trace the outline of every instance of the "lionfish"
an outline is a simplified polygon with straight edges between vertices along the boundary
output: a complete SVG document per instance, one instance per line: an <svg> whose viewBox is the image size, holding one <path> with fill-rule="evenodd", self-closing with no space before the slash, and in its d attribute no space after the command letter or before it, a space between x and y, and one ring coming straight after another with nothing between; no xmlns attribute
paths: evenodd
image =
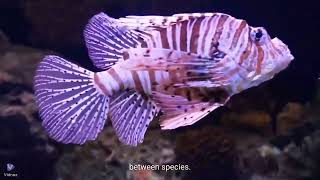
<svg viewBox="0 0 320 180"><path fill-rule="evenodd" d="M193 124L217 108L224 105L231 96L270 79L276 74L287 67L293 58L286 44L277 38L271 39L265 28L249 26L245 20L235 18L229 15L221 13L196 13L178 14L170 16L128 16L117 19L110 17L104 13L100 13L91 18L84 31L84 36L89 55L95 66L103 71L93 72L83 68L60 57L51 55L46 56L39 65L37 69L34 83L35 93L40 115L43 120L42 124L51 138L63 143L82 144L89 140L95 140L105 125L106 118L110 118L113 127L117 136L122 143L135 146L142 142L149 124L161 111L160 122L161 129L172 129Z"/></svg>

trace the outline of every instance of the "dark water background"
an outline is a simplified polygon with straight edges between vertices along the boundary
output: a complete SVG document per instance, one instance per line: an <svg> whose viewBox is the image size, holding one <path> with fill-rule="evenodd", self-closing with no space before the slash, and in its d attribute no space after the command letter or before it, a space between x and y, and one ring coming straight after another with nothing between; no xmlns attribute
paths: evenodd
<svg viewBox="0 0 320 180"><path fill-rule="evenodd" d="M128 15L171 15L176 13L193 12L221 12L229 14L235 17L245 19L252 26L264 26L272 37L277 37L287 44L295 58L288 68L282 72L273 79L265 84L268 92L276 102L276 107L271 111L280 112L282 107L289 102L307 103L314 100L317 92L317 79L320 75L319 42L320 33L319 22L319 7L314 1L306 0L302 1L288 0L270 0L264 1L252 0L145 0L25 0L0 0L0 30L4 32L12 44L17 44L38 49L53 51L92 70L97 70L92 64L88 57L82 34L83 29L89 18L100 12L106 12L109 16L117 18ZM45 154L41 151L34 151L31 147L40 146L46 143L31 138L26 130L29 125L25 122L19 123L25 117L12 116L4 118L0 116L0 134L15 134L11 136L0 136L0 160L4 157L2 148L7 148L25 147L19 155L14 157L15 161L22 164L23 168L19 169L20 174L26 174L25 179L55 179L56 175L50 171L54 168L54 158ZM6 94L12 91L17 94L26 89L32 93L30 87L21 87L11 83L0 86L0 95L7 96ZM67 149L72 147L54 144L58 149L55 153L60 155ZM208 119L197 123L192 129L211 123ZM16 140L17 144L11 144L12 137ZM218 175L219 180L223 180L223 175ZM173 131L183 133L185 129ZM0 67L5 65L0 61ZM19 158L24 161L19 162ZM0 178L4 178L1 173ZM3 164L0 165L3 169Z"/></svg>

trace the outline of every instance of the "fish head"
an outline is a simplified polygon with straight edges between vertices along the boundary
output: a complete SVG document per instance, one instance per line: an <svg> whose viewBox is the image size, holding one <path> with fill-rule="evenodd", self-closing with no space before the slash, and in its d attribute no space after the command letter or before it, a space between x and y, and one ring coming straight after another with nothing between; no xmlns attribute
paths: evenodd
<svg viewBox="0 0 320 180"><path fill-rule="evenodd" d="M288 67L290 63L294 58L289 49L287 45L279 39L275 37L276 38L271 38L265 28L261 27L251 27L248 36L248 42L252 44L250 55L243 61L247 63L248 68L250 71L252 81L255 81L255 84L260 84L260 83L270 79L276 74Z"/></svg>

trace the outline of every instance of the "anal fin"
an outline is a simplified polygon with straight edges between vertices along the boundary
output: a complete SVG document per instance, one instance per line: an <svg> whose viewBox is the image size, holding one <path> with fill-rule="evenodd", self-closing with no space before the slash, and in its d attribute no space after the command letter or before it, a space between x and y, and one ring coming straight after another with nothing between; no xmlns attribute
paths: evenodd
<svg viewBox="0 0 320 180"><path fill-rule="evenodd" d="M191 100L191 101L186 98L182 96L174 96L157 92L153 92L153 99L157 105L163 112L164 115L160 117L160 123L161 129L175 129L184 126L191 125L198 121L217 108L224 105L220 103L206 102L202 102L198 100Z"/></svg>
<svg viewBox="0 0 320 180"><path fill-rule="evenodd" d="M159 111L157 107L153 102L142 95L133 90L129 90L131 91L126 91L116 95L112 99L110 105L110 113L109 115L116 134L121 142L128 145L135 146L143 142L144 136L148 127L149 123L152 121Z"/></svg>

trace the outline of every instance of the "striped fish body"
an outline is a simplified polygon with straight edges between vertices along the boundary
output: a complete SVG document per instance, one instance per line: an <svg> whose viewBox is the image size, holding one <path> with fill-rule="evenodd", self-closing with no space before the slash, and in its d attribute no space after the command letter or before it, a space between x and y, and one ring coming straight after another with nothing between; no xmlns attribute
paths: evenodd
<svg viewBox="0 0 320 180"><path fill-rule="evenodd" d="M140 66L149 66L150 61L153 61L159 58L167 59L165 53L172 53L165 50L173 50L175 54L186 53L192 54L189 59L210 59L217 62L221 66L220 73L223 73L223 77L213 77L212 80L221 79L228 80L229 88L233 89L229 95L235 94L243 90L259 84L271 78L278 72L287 66L292 57L286 45L276 38L271 40L264 28L254 28L249 26L245 20L237 19L229 15L220 13L194 13L190 14L178 14L170 17L148 16L129 16L118 20L110 19L115 23L119 24L128 29L133 29L132 34L132 40L136 36L136 41L129 50L120 48L119 56L113 56L116 59L130 60L140 62ZM143 88L144 91L150 92L151 86L154 83L160 84L165 82L166 83L179 79L182 70L166 72L156 71L146 68L135 74L135 78L128 82L136 82L138 89ZM169 78L170 79L160 83L153 79L155 75ZM256 38L251 36L262 33L263 37ZM270 62L270 60L276 61L279 59L280 68L276 67L278 62ZM151 49L156 49L156 53L150 53ZM141 63L141 57L148 60ZM281 62L281 57L284 57L285 62ZM95 53L90 56L95 59ZM213 67L212 71L218 72ZM154 58L145 58L146 56L152 57ZM144 85L149 87L148 91ZM134 47L139 47L135 49L130 49ZM123 43L130 44L128 41ZM130 57L128 51L131 52ZM107 62L111 62L108 58Z"/></svg>
<svg viewBox="0 0 320 180"><path fill-rule="evenodd" d="M147 68L143 70L138 70L130 69L123 67L119 63L108 70L96 73L95 76L95 82L99 89L101 93L107 96L113 96L113 95L128 89L133 89L138 92L145 95L151 95L152 91L158 89L159 85L168 85L174 82L171 79L175 77L169 75L169 72L157 70L148 70Z"/></svg>
<svg viewBox="0 0 320 180"><path fill-rule="evenodd" d="M51 137L61 142L82 144L88 140L95 139L105 123L106 117L110 118L116 134L121 142L134 146L142 142L149 123L161 110L160 123L162 129L174 129L179 127L193 124L218 107L224 105L232 95L270 79L277 73L287 67L289 63L293 58L287 46L277 38L271 39L264 28L249 26L246 21L221 13L202 13L180 14L169 16L129 16L118 19L112 18L101 12L90 20L84 31L84 35L90 58L96 66L103 71L94 73L56 56L48 56L40 63L35 80L35 89L43 124Z"/></svg>
<svg viewBox="0 0 320 180"><path fill-rule="evenodd" d="M152 57L156 59L148 58L142 61L141 60L140 55L136 54L136 57L123 62L121 62L113 66L109 69L95 74L95 83L99 92L107 96L110 96L129 89L133 89L143 95L147 96L151 96L155 93L161 93L173 96L180 96L189 100L204 101L206 98L206 101L213 100L214 92L220 93L219 96L221 95L221 91L224 91L225 96L221 96L220 101L224 98L226 100L230 93L232 93L229 85L223 85L222 76L217 85L211 76L217 72L213 69L211 69L206 66L211 64L212 59L202 62L192 63L189 68L185 66L192 62L178 62L179 59L185 60L194 57L191 55L184 54L179 51L165 50L161 49L161 52L166 52L157 57L152 53L153 49L145 49L145 51L149 53L151 58ZM169 64L166 62L158 59L166 59L170 53L172 59L176 59L178 61Z"/></svg>
<svg viewBox="0 0 320 180"><path fill-rule="evenodd" d="M231 51L239 51L240 43L237 44L240 37L241 33L245 34L249 31L248 26L244 20L239 20L225 14L217 13L206 13L198 14L181 14L171 17L159 17L157 16L135 17L122 18L117 21L125 27L136 29L135 33L136 37L141 37L140 42L136 45L140 48L132 49L121 49L120 56L124 61L103 72L97 73L97 79L101 90L107 90L107 87L112 88L107 91L116 92L128 88L133 88L138 91L150 95L152 91L162 92L166 90L166 94L177 95L188 94L187 88L174 89L170 84L181 84L186 79L187 73L192 74L190 71L183 71L182 68L170 69L166 69L156 65L156 61L161 62L167 60L170 53L171 58L176 58L184 55L184 61L198 59L198 63L205 62L207 65L211 61L222 61L221 59L226 56L226 52ZM240 69L233 65L233 61L229 62L225 61L226 65L220 62L221 70L231 76L240 73ZM141 68L133 67L122 67L138 63ZM207 81L209 78L194 77L192 78ZM207 87L201 87L202 91L210 91L209 86ZM220 85L223 78L228 79L220 76L215 78L220 80ZM213 82L214 78L212 78L211 86L219 86ZM148 25L155 24L150 27L146 26L144 23ZM110 82L118 82L112 85ZM229 67L234 69L227 70ZM210 98L208 97L198 97L201 98ZM240 38L246 38L246 35ZM220 43L220 49L217 48ZM230 47L226 45L231 43ZM142 56L144 60L140 60ZM245 73L242 69L241 73ZM200 87L197 89L192 91L197 91ZM233 92L225 92L231 94ZM208 92L203 94L209 94ZM129 42L124 43L129 44Z"/></svg>

